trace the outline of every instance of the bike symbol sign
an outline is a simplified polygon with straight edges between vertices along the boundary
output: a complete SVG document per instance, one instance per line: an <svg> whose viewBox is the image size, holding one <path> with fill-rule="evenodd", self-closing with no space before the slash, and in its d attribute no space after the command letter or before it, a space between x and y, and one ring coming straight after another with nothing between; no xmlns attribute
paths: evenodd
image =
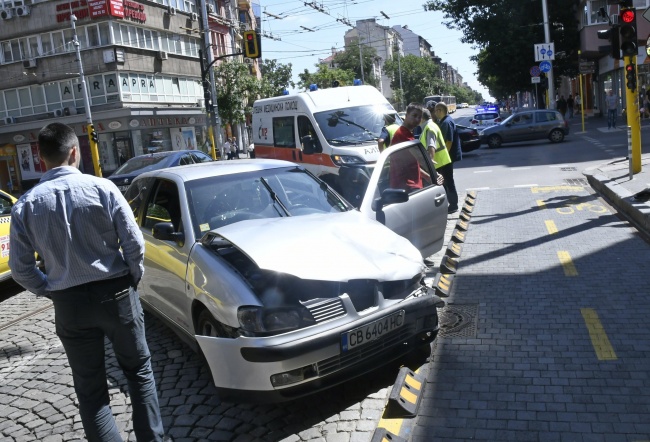
<svg viewBox="0 0 650 442"><path fill-rule="evenodd" d="M545 73L550 71L552 66L550 62L548 61L542 61L539 66L539 68L542 72L546 72Z"/></svg>

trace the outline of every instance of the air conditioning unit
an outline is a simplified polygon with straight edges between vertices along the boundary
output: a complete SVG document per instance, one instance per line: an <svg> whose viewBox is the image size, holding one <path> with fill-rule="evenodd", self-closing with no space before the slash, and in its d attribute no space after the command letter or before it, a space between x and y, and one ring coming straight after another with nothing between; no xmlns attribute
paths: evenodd
<svg viewBox="0 0 650 442"><path fill-rule="evenodd" d="M192 21L196 21L198 20L198 16L197 13L193 12L192 12L190 16L190 17Z"/></svg>
<svg viewBox="0 0 650 442"><path fill-rule="evenodd" d="M15 123L15 118L13 117L5 117L4 120L4 122L6 125Z"/></svg>
<svg viewBox="0 0 650 442"><path fill-rule="evenodd" d="M26 59L28 60L23 60L23 67L27 69L32 69L37 67L37 60L35 59Z"/></svg>
<svg viewBox="0 0 650 442"><path fill-rule="evenodd" d="M3 20L8 20L13 18L13 10L11 9L4 9L0 11L0 18Z"/></svg>
<svg viewBox="0 0 650 442"><path fill-rule="evenodd" d="M172 6L168 6L167 13L167 14L171 16L176 15L176 8Z"/></svg>
<svg viewBox="0 0 650 442"><path fill-rule="evenodd" d="M215 6L211 4L209 4L208 3L207 8L208 13L213 14L215 13Z"/></svg>
<svg viewBox="0 0 650 442"><path fill-rule="evenodd" d="M168 58L168 52L164 51L159 51L157 54L157 59L162 60L167 60Z"/></svg>
<svg viewBox="0 0 650 442"><path fill-rule="evenodd" d="M54 112L54 117L62 117L64 114L63 109L55 109Z"/></svg>
<svg viewBox="0 0 650 442"><path fill-rule="evenodd" d="M19 6L15 8L16 15L20 17L22 17L30 15L30 7L26 5L22 5L24 6Z"/></svg>
<svg viewBox="0 0 650 442"><path fill-rule="evenodd" d="M77 114L77 110L75 107L69 106L71 107L65 107L63 110L63 114L66 116L75 115Z"/></svg>

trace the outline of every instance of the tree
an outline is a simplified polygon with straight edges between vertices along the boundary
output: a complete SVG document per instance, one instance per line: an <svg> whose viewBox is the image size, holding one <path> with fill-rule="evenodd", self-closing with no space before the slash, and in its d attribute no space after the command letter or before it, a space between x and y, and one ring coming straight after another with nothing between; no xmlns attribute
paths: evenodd
<svg viewBox="0 0 650 442"><path fill-rule="evenodd" d="M395 57L391 60L386 61L384 65L384 71L391 79L391 88L395 89L399 89L400 85L400 67L401 69L401 81L405 103L415 102L422 103L424 97L442 92L444 83L440 76L440 70L439 66L429 59L424 58L409 54L405 56L401 57L399 61Z"/></svg>
<svg viewBox="0 0 650 442"><path fill-rule="evenodd" d="M262 77L260 84L259 94L260 98L266 98L281 95L284 90L286 89L295 87L295 83L292 80L292 64L290 63L286 64L278 63L277 60L272 60L266 59L260 63L260 70Z"/></svg>
<svg viewBox="0 0 650 442"><path fill-rule="evenodd" d="M347 70L354 72L355 78L364 79L364 83L370 85L377 87L379 86L380 78L375 77L373 68L376 57L376 49L367 45L361 45L361 58L363 61L363 75L361 75L360 50L358 40L355 40L342 51L335 54L333 60L339 69Z"/></svg>
<svg viewBox="0 0 650 442"><path fill-rule="evenodd" d="M354 72L347 70L337 68L333 69L324 64L316 64L317 70L315 73L310 73L306 68L303 73L298 74L300 80L297 87L301 88L308 89L311 84L317 84L320 89L325 89L333 86L333 82L337 81L340 86L352 85L355 77Z"/></svg>
<svg viewBox="0 0 650 442"><path fill-rule="evenodd" d="M217 100L218 112L221 119L231 125L245 121L245 114L250 113L252 109L252 101L256 98L259 91L259 83L258 79L250 74L249 66L236 60L223 61L214 68L214 74L217 90Z"/></svg>
<svg viewBox="0 0 650 442"><path fill-rule="evenodd" d="M476 46L480 51L477 56L472 57L478 67L478 80L489 88L492 95L496 97L511 94L531 87L529 71L534 62L533 44L545 42L542 13L542 7L539 1L504 0L497 2L483 0L428 0L424 9L443 11L447 28L461 30L464 34L462 41ZM572 76L577 74L577 51L579 44L578 22L576 18L577 2L568 2L564 0L548 0L549 22L551 26L551 39L555 44L556 54L565 56L556 56L554 71L557 77L564 75Z"/></svg>

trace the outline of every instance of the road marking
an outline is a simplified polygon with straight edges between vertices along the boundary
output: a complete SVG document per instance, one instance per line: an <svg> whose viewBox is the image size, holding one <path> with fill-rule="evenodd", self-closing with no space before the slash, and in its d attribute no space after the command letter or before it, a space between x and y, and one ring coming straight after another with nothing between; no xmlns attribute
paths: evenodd
<svg viewBox="0 0 650 442"><path fill-rule="evenodd" d="M567 164L564 164L560 165L551 165L548 167L554 168L558 168L571 167L571 165Z"/></svg>
<svg viewBox="0 0 650 442"><path fill-rule="evenodd" d="M491 170L480 170L478 171L474 171L474 173L488 173L493 171Z"/></svg>
<svg viewBox="0 0 650 442"><path fill-rule="evenodd" d="M478 190L488 190L491 188L489 187L475 187L473 188L468 188L467 191Z"/></svg>
<svg viewBox="0 0 650 442"><path fill-rule="evenodd" d="M511 167L513 168L509 168L509 170L527 170L532 168L530 167Z"/></svg>
<svg viewBox="0 0 650 442"><path fill-rule="evenodd" d="M545 200L536 200L538 207L543 210L544 209L546 209L546 205L544 201Z"/></svg>
<svg viewBox="0 0 650 442"><path fill-rule="evenodd" d="M591 308L582 308L581 312L590 336L591 341L597 356L598 360L616 360L617 357L604 329L596 311Z"/></svg>
<svg viewBox="0 0 650 442"><path fill-rule="evenodd" d="M538 184L522 184L520 185L516 185L512 187L519 188L524 188L528 187L530 188L538 186Z"/></svg>
<svg viewBox="0 0 650 442"><path fill-rule="evenodd" d="M568 251L558 251L557 254L559 260L564 270L565 276L579 276L576 268Z"/></svg>
<svg viewBox="0 0 650 442"><path fill-rule="evenodd" d="M554 234L558 233L558 230L553 220L546 220L545 223L549 234Z"/></svg>
<svg viewBox="0 0 650 442"><path fill-rule="evenodd" d="M535 187L531 188L532 193L545 193L549 192L570 191L584 191L584 187L582 186L558 185L560 186L551 186Z"/></svg>

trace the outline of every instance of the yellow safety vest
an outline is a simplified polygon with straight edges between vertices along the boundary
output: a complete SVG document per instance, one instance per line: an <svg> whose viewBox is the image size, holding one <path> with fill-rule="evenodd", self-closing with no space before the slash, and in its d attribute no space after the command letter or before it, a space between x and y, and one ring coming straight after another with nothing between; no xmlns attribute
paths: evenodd
<svg viewBox="0 0 650 442"><path fill-rule="evenodd" d="M434 133L436 140L436 146L433 160L435 161L435 168L437 169L452 162L445 143L444 137L439 127L433 122L430 119L425 126L420 137L421 144L426 148L428 148L427 141L428 137L427 131L431 131Z"/></svg>
<svg viewBox="0 0 650 442"><path fill-rule="evenodd" d="M399 129L400 125L399 125L395 123L385 127L389 135L389 139L384 141L384 145L387 147L390 146L394 136L395 132Z"/></svg>

